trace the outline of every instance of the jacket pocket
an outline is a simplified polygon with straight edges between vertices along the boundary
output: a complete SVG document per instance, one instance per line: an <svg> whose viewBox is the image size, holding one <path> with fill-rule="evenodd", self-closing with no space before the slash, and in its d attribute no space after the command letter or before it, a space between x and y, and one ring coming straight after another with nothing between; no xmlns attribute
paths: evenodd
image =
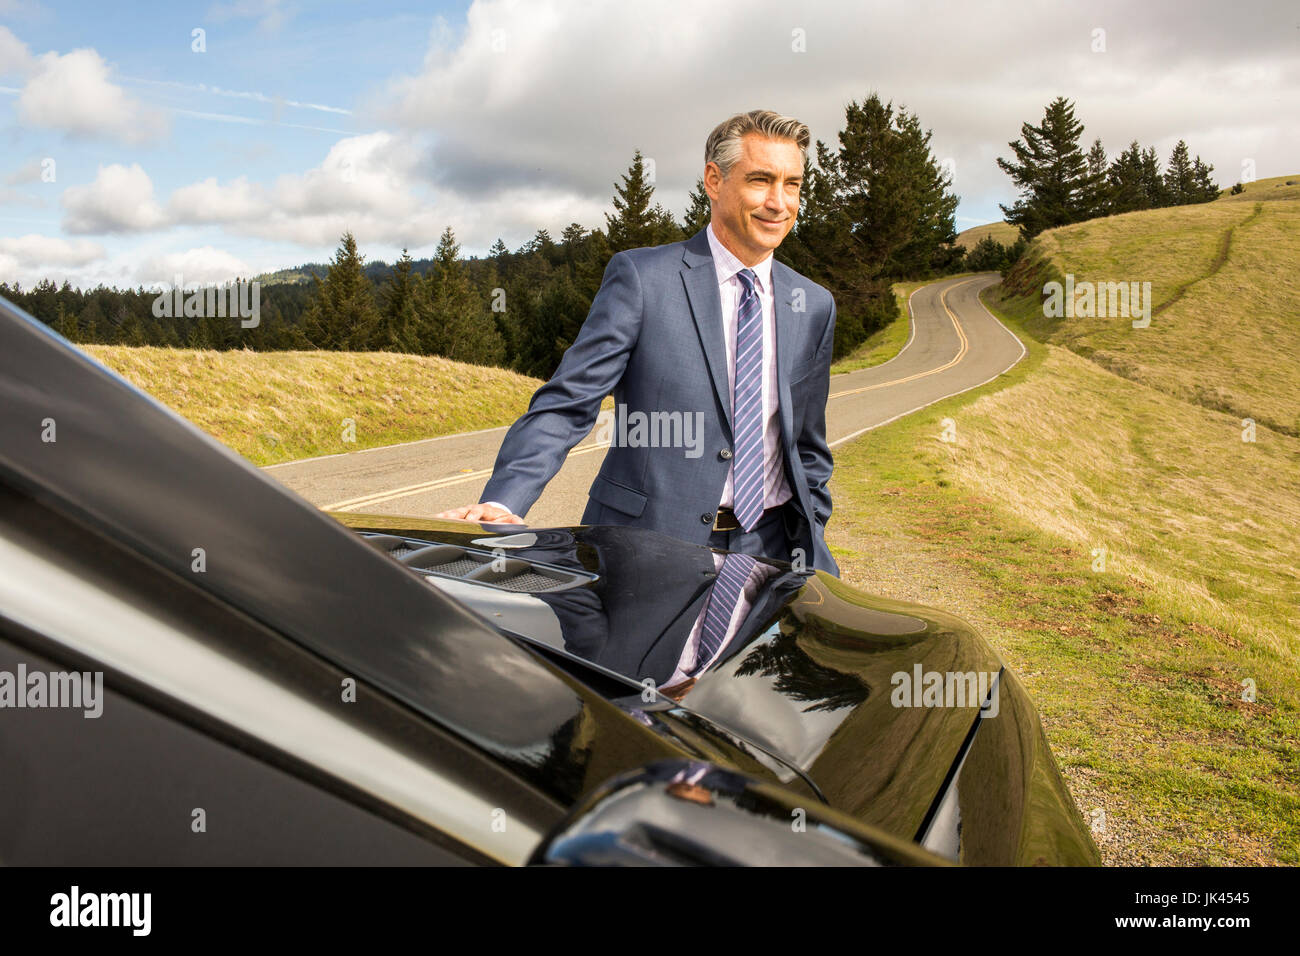
<svg viewBox="0 0 1300 956"><path fill-rule="evenodd" d="M645 494L608 478L602 475L598 475L589 490L589 497L608 507L634 517L640 517L648 500Z"/></svg>

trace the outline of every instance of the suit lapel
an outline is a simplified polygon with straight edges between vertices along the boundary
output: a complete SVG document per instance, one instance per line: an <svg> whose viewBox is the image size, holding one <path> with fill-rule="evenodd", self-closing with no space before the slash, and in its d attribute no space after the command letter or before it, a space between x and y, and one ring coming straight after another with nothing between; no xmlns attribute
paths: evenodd
<svg viewBox="0 0 1300 956"><path fill-rule="evenodd" d="M795 335L795 315L793 311L793 301L792 274L783 264L773 259L771 271L773 287L776 335L778 407L784 447L787 455L791 454L794 433L789 381L790 372L793 366Z"/></svg>
<svg viewBox="0 0 1300 956"><path fill-rule="evenodd" d="M696 328L709 369L714 390L725 415L725 425L729 442L733 433L731 396L726 365L727 357L723 333L723 321L717 277L706 233L703 229L684 244L683 257L685 265L681 273Z"/></svg>

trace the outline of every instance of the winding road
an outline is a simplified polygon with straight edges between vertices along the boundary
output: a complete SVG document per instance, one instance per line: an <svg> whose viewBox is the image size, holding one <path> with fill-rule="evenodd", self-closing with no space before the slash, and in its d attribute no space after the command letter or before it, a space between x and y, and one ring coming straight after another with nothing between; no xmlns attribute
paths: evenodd
<svg viewBox="0 0 1300 956"><path fill-rule="evenodd" d="M911 335L898 356L876 367L833 376L827 409L827 436L832 449L944 398L976 387L1011 369L1025 354L1024 345L981 304L978 292L998 282L995 273L939 281L916 290L910 298ZM495 428L269 466L264 470L317 506L332 510L429 517L448 508L476 502L488 478L507 425ZM603 460L606 445L595 442L594 432L572 449L565 464L526 517L530 527L563 526L579 523L587 501L587 492Z"/></svg>

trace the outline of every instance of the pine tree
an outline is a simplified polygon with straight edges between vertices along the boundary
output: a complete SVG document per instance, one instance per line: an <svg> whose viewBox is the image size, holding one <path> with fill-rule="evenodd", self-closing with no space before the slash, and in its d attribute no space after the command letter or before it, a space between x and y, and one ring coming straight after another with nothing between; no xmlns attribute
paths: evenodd
<svg viewBox="0 0 1300 956"><path fill-rule="evenodd" d="M889 255L883 272L890 277L919 275L934 269L943 270L952 260L961 258L961 250L955 247L955 213L960 198L950 191L951 178L930 151L931 131L922 130L918 115L900 109L894 125L898 148L892 187L905 198L900 205L901 216L911 225L910 233Z"/></svg>
<svg viewBox="0 0 1300 956"><path fill-rule="evenodd" d="M1171 204L1169 195L1161 169L1161 163L1154 147L1149 147L1141 153L1141 181L1147 204L1146 208L1160 208Z"/></svg>
<svg viewBox="0 0 1300 956"><path fill-rule="evenodd" d="M566 272L562 271L547 283L539 295L517 365L519 371L535 377L548 378L553 374L566 350L576 338L589 310L591 300L581 294Z"/></svg>
<svg viewBox="0 0 1300 956"><path fill-rule="evenodd" d="M1149 208L1146 192L1143 183L1142 152L1139 144L1135 139L1112 163L1108 170L1108 181L1110 196L1110 205L1112 213L1122 213Z"/></svg>
<svg viewBox="0 0 1300 956"><path fill-rule="evenodd" d="M524 249L528 253L537 252L547 259L548 261L553 253L555 245L548 232L545 228L540 228Z"/></svg>
<svg viewBox="0 0 1300 956"><path fill-rule="evenodd" d="M392 274L381 290L382 310L382 332L376 343L377 348L399 352L419 352L418 319L416 307L416 284L419 278L413 274L413 261L405 247L401 256L394 266Z"/></svg>
<svg viewBox="0 0 1300 956"><path fill-rule="evenodd" d="M499 236L489 251L489 257L495 259L499 260L504 256L508 254L508 250L502 239Z"/></svg>
<svg viewBox="0 0 1300 956"><path fill-rule="evenodd" d="M1110 193L1111 189L1108 177L1109 163L1105 149L1099 137L1093 143L1086 157L1089 185L1080 206L1085 218L1094 218L1107 215L1111 212Z"/></svg>
<svg viewBox="0 0 1300 956"><path fill-rule="evenodd" d="M840 150L833 152L821 141L816 142L816 168L805 158L799 217L794 231L779 250L784 261L830 289L837 300L835 355L842 355L896 314L897 305L890 287L891 279L945 268L962 254L952 245L957 197L951 193L949 177L929 149L930 133L923 130L918 117L882 101L874 93L861 103L853 102L846 109L845 129L839 133Z"/></svg>
<svg viewBox="0 0 1300 956"><path fill-rule="evenodd" d="M996 162L1012 179L1020 191L1020 196L1012 206L1001 206L1008 222L1018 226L1023 237L1030 240L1041 231L1087 218L1087 206L1097 187L1079 142L1085 126L1075 118L1073 104L1060 96L1045 108L1043 121L1038 125L1022 124L1021 132L1023 139L1008 143L1016 157L1014 161L998 157Z"/></svg>
<svg viewBox="0 0 1300 956"><path fill-rule="evenodd" d="M1179 140L1172 152L1163 180L1168 199L1169 205L1185 205L1196 201L1194 171L1190 155L1185 141Z"/></svg>
<svg viewBox="0 0 1300 956"><path fill-rule="evenodd" d="M81 342L94 343L110 340L106 337L102 338L105 334L106 320L97 295L92 294L88 297L79 317L79 325L82 331Z"/></svg>
<svg viewBox="0 0 1300 956"><path fill-rule="evenodd" d="M682 232L688 237L693 236L707 225L711 217L711 201L704 186L702 176L697 181L688 198L688 207L685 212L682 224Z"/></svg>
<svg viewBox="0 0 1300 956"><path fill-rule="evenodd" d="M470 282L464 266L459 260L460 249L451 227L447 227L441 237L435 256L434 268L420 284L417 306L424 314L422 344L426 353L442 355L453 360L485 365L499 365L504 359L505 346L493 320L484 308L480 295Z"/></svg>
<svg viewBox="0 0 1300 956"><path fill-rule="evenodd" d="M369 348L381 324L381 318L376 302L372 283L363 271L364 256L359 255L354 235L349 231L342 236L340 245L323 280L313 274L314 289L302 319L304 332L317 349L362 350Z"/></svg>
<svg viewBox="0 0 1300 956"><path fill-rule="evenodd" d="M658 244L663 225L659 205L651 206L654 187L647 179L642 153L637 149L629 171L622 177L623 185L615 184L616 194L612 201L616 211L615 215L606 214L609 245L613 252Z"/></svg>
<svg viewBox="0 0 1300 956"><path fill-rule="evenodd" d="M656 203L653 216L654 226L652 240L652 245L659 245L679 241L690 236L684 236L682 228L671 211L661 204Z"/></svg>
<svg viewBox="0 0 1300 956"><path fill-rule="evenodd" d="M1211 175L1214 166L1202 162L1198 154L1193 162L1193 202L1209 202L1218 198L1220 190Z"/></svg>
<svg viewBox="0 0 1300 956"><path fill-rule="evenodd" d="M564 251L564 260L571 278L575 277L577 259L585 243L586 229L578 223L573 222L562 231L562 244Z"/></svg>

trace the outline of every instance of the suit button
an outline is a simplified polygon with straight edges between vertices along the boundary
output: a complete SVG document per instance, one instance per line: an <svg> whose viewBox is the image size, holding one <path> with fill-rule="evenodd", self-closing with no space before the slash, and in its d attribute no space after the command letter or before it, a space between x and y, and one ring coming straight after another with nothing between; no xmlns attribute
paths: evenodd
<svg viewBox="0 0 1300 956"><path fill-rule="evenodd" d="M701 515L701 522L705 524L712 524L714 520L714 515L711 513L705 513Z"/></svg>
<svg viewBox="0 0 1300 956"><path fill-rule="evenodd" d="M730 460L733 456L731 449L723 449L718 452L718 459L724 461Z"/></svg>

